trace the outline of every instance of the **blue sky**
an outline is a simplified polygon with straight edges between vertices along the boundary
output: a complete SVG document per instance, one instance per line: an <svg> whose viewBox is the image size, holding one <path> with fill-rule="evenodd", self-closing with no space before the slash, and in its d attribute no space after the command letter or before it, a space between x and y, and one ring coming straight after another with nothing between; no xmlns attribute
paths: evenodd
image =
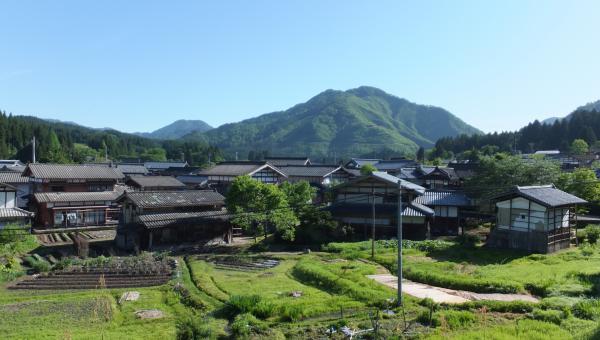
<svg viewBox="0 0 600 340"><path fill-rule="evenodd" d="M600 11L599 1L352 1L150 1L2 1L0 5L0 108L15 113L72 121L94 127L112 127L125 131L151 131L178 119L201 119L215 126L290 107L330 88L343 90L363 85L376 86L390 93L418 103L444 107L465 121L485 131L516 129L534 119L567 114L580 105L600 99L600 71L597 16Z"/></svg>

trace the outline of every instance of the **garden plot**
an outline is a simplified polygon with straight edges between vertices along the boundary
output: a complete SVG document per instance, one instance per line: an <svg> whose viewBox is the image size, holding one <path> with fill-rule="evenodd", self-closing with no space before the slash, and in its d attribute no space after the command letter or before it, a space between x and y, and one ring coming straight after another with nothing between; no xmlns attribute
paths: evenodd
<svg viewBox="0 0 600 340"><path fill-rule="evenodd" d="M230 256L222 256L208 259L207 258L207 262L213 263L217 269L227 269L247 271L253 271L260 270L271 269L275 267L280 264L280 260L272 258L262 257L252 257Z"/></svg>
<svg viewBox="0 0 600 340"><path fill-rule="evenodd" d="M63 269L39 275L20 281L8 287L12 289L47 289L51 290L70 289L124 288L155 286L165 284L171 277L173 266L167 259L156 259L151 256L140 257L108 258L103 257L89 260L80 264L69 264Z"/></svg>
<svg viewBox="0 0 600 340"><path fill-rule="evenodd" d="M58 233L51 233L37 234L36 236L40 244L47 246L59 246L72 244L76 233L70 232L67 233L63 232ZM92 243L95 242L100 242L108 240L113 240L116 235L116 231L112 230L103 230L101 231L94 231L78 232L79 235L85 240Z"/></svg>

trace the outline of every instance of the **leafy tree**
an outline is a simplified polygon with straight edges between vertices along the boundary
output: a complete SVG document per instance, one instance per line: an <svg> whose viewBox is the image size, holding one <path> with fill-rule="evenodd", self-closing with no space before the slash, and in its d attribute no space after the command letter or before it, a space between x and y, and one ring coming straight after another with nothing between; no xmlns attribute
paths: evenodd
<svg viewBox="0 0 600 340"><path fill-rule="evenodd" d="M364 164L360 169L360 171L361 175L366 176L372 174L373 172L377 171L377 169L374 165L370 164Z"/></svg>
<svg viewBox="0 0 600 340"><path fill-rule="evenodd" d="M256 237L261 229L266 234L269 226L274 227L278 235L284 240L293 241L295 236L295 228L299 222L297 217L294 212L290 207L285 193L277 186L261 182L253 179L249 176L239 176L233 181L226 198L226 203L229 210L236 214L231 222L252 233Z"/></svg>
<svg viewBox="0 0 600 340"><path fill-rule="evenodd" d="M73 143L73 153L72 157L74 162L80 163L87 162L95 160L98 156L98 151L84 144L78 143Z"/></svg>
<svg viewBox="0 0 600 340"><path fill-rule="evenodd" d="M589 150L589 146L587 142L585 140L581 139L575 139L572 143L570 149L571 152L576 155L581 155L586 154Z"/></svg>
<svg viewBox="0 0 600 340"><path fill-rule="evenodd" d="M286 182L282 183L280 187L281 191L285 194L288 202L290 206L294 208L298 208L308 204L311 202L316 192L315 188L311 187L309 183L305 181L300 181L295 183Z"/></svg>
<svg viewBox="0 0 600 340"><path fill-rule="evenodd" d="M559 177L556 183L558 188L588 201L589 202L596 202L600 201L600 184L593 170L584 168L580 168L570 173L562 173Z"/></svg>
<svg viewBox="0 0 600 340"><path fill-rule="evenodd" d="M560 167L557 162L538 157L526 160L520 157L506 154L498 154L495 156L485 156L481 158L478 174L466 182L466 188L473 196L480 197L488 197L507 190L516 185L542 185L554 183L558 180L560 172Z"/></svg>
<svg viewBox="0 0 600 340"><path fill-rule="evenodd" d="M50 131L49 138L49 143L45 153L41 155L41 159L46 162L53 163L66 163L68 160L64 153L57 135L54 131Z"/></svg>
<svg viewBox="0 0 600 340"><path fill-rule="evenodd" d="M419 148L416 153L416 160L420 162L424 162L425 158L425 149L423 147L419 147Z"/></svg>

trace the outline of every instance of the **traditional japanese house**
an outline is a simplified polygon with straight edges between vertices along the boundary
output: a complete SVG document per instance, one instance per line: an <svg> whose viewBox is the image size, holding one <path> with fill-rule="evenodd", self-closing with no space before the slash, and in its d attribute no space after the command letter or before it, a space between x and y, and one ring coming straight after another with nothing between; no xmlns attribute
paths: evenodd
<svg viewBox="0 0 600 340"><path fill-rule="evenodd" d="M312 165L310 166L282 166L277 168L287 175L287 181L292 182L306 181L312 185L320 187L330 187L347 181L356 176L341 166L333 165Z"/></svg>
<svg viewBox="0 0 600 340"><path fill-rule="evenodd" d="M496 214L496 224L492 229L488 238L487 244L493 247L510 248L526 250L532 252L547 253L570 247L571 242L574 236L571 227L575 225L577 205L586 204L585 200L560 190L551 185L544 186L528 186L518 187L495 198Z"/></svg>
<svg viewBox="0 0 600 340"><path fill-rule="evenodd" d="M100 166L118 169L125 177L140 176L145 176L150 172L146 168L143 163L122 163L104 162L102 163L86 163L83 165L92 166Z"/></svg>
<svg viewBox="0 0 600 340"><path fill-rule="evenodd" d="M382 160L380 159L359 158L351 158L351 160L346 163L344 167L351 169L359 169L366 164L374 165L380 161Z"/></svg>
<svg viewBox="0 0 600 340"><path fill-rule="evenodd" d="M398 210L398 196L400 189L402 196L402 209L403 231L404 238L411 239L423 239L428 237L430 221L434 214L433 210L414 201L416 197L424 194L425 188L383 172L374 172L370 175L360 177L341 184L334 188L334 200L329 208L334 218L353 227L357 235L362 235L366 238L370 238L373 224L375 224L376 233L375 237L395 237L397 232Z"/></svg>
<svg viewBox="0 0 600 340"><path fill-rule="evenodd" d="M185 161L168 161L164 162L145 162L144 165L148 170L149 172L157 174L160 174L170 168L185 168L189 166L189 164Z"/></svg>
<svg viewBox="0 0 600 340"><path fill-rule="evenodd" d="M286 166L310 166L312 161L307 157L265 157L264 160L270 164L277 167Z"/></svg>
<svg viewBox="0 0 600 340"><path fill-rule="evenodd" d="M211 168L199 172L198 175L207 179L208 185L222 193L226 192L230 184L236 177L246 175L265 183L278 184L287 179L287 175L278 168L266 162L238 161L231 161L229 162L222 162Z"/></svg>
<svg viewBox="0 0 600 340"><path fill-rule="evenodd" d="M0 172L0 183L4 183L10 185L16 189L17 201L17 207L23 209L28 210L29 200L31 192L31 184L28 177L22 176L20 172L8 171L4 172Z"/></svg>
<svg viewBox="0 0 600 340"><path fill-rule="evenodd" d="M100 166L78 165L48 164L37 163L33 164L29 164L22 175L27 176L32 184L32 192L84 192L107 191L113 191L117 183L122 182L124 176L122 172L115 168Z"/></svg>
<svg viewBox="0 0 600 340"><path fill-rule="evenodd" d="M122 206L122 220L117 232L116 242L119 247L126 249L150 249L158 245L170 245L184 243L199 243L216 239L226 242L231 242L232 231L223 196L217 192L205 190L188 190L184 191L130 192L125 193L117 200Z"/></svg>
<svg viewBox="0 0 600 340"><path fill-rule="evenodd" d="M186 185L175 178L170 176L135 176L129 178L126 182L127 185L132 188L136 191L165 191L182 190L186 188Z"/></svg>
<svg viewBox="0 0 600 340"><path fill-rule="evenodd" d="M36 216L33 224L35 229L62 228L81 228L104 229L104 227L113 228L118 224L120 213L120 209L118 205L115 201L121 192L117 191L100 191L96 192L48 192L34 193L32 201L32 206Z"/></svg>
<svg viewBox="0 0 600 340"><path fill-rule="evenodd" d="M443 190L427 189L423 195L416 197L414 202L424 205L434 210L434 218L431 224L431 235L458 235L461 225L464 225L464 221L463 212L467 209L473 209L471 201L464 192L455 190Z"/></svg>
<svg viewBox="0 0 600 340"><path fill-rule="evenodd" d="M0 229L6 225L15 223L23 225L29 224L29 220L33 217L33 214L23 209L19 208L17 189L10 185L4 183L0 183Z"/></svg>

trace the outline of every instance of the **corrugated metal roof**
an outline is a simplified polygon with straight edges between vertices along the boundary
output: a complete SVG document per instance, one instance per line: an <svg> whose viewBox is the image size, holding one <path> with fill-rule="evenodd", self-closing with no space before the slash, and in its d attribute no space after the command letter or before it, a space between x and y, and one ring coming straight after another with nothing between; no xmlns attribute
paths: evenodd
<svg viewBox="0 0 600 340"><path fill-rule="evenodd" d="M170 176L136 176L130 178L128 182L131 182L135 185L142 188L149 187L159 187L178 188L182 188L186 185L175 178Z"/></svg>
<svg viewBox="0 0 600 340"><path fill-rule="evenodd" d="M450 191L426 190L424 194L415 198L415 202L428 206L470 206L471 202L464 192L460 191Z"/></svg>
<svg viewBox="0 0 600 340"><path fill-rule="evenodd" d="M371 176L382 180L394 185L397 185L399 181L402 189L414 191L422 195L426 189L418 185L391 175L385 172L374 171Z"/></svg>
<svg viewBox="0 0 600 340"><path fill-rule="evenodd" d="M28 183L29 181L29 177L22 176L20 172L0 172L0 182L3 183L13 184L18 183Z"/></svg>
<svg viewBox="0 0 600 340"><path fill-rule="evenodd" d="M145 192L127 192L118 200L120 201L126 198L131 200L136 206L144 208L172 207L181 206L200 206L224 204L225 197L216 192L207 190L188 190L186 191L167 191Z"/></svg>
<svg viewBox="0 0 600 340"><path fill-rule="evenodd" d="M98 192L55 192L35 193L34 196L35 200L40 203L76 202L106 201L114 201L120 196L122 192L118 191L102 191Z"/></svg>
<svg viewBox="0 0 600 340"><path fill-rule="evenodd" d="M119 169L103 166L81 165L46 164L38 163L34 164L28 164L25 174L30 175L35 178L42 179L79 179L92 180L121 179L125 177Z"/></svg>
<svg viewBox="0 0 600 340"><path fill-rule="evenodd" d="M551 185L547 185L543 186L518 186L509 192L501 195L496 198L496 201L504 197L518 195L547 207L556 207L588 203L588 202L578 197L558 189Z"/></svg>
<svg viewBox="0 0 600 340"><path fill-rule="evenodd" d="M0 208L0 219L16 219L32 217L34 214L25 210L18 208Z"/></svg>
<svg viewBox="0 0 600 340"><path fill-rule="evenodd" d="M211 220L226 220L230 218L230 215L226 209L222 209L220 210L216 210L197 212L181 212L175 213L153 214L140 215L139 218L141 223L146 227L150 229L171 226L177 224L186 224Z"/></svg>

